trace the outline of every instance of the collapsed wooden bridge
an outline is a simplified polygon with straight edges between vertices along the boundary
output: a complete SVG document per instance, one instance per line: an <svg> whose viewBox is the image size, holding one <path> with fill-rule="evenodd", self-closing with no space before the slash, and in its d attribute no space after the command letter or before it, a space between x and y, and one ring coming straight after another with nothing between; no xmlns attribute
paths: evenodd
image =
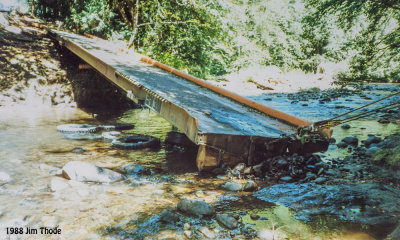
<svg viewBox="0 0 400 240"><path fill-rule="evenodd" d="M98 38L90 38L66 32L52 30L48 32L62 46L74 53L126 93L127 97L139 104L148 106L174 125L199 147L197 158L197 165L200 170L207 170L218 166L223 162L231 166L241 162L251 165L258 163L267 157L283 154L287 151L294 152L310 152L325 151L328 146L326 135L312 141L303 141L290 135L296 133L299 126L311 125L311 123L263 105L218 87L136 53L127 54L121 51L109 42ZM328 132L325 128L322 132Z"/></svg>

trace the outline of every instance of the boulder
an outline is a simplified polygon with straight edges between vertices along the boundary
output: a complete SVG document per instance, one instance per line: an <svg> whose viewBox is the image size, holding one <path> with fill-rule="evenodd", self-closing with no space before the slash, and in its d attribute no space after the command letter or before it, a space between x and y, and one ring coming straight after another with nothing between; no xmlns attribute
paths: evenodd
<svg viewBox="0 0 400 240"><path fill-rule="evenodd" d="M368 147L372 144L378 143L382 141L382 139L378 137L374 136L370 136L369 138L364 141L364 145L367 147Z"/></svg>
<svg viewBox="0 0 400 240"><path fill-rule="evenodd" d="M90 182L109 183L121 180L123 179L123 175L114 171L107 169L99 167L91 163L79 161L71 161L64 166L62 170L62 174L65 178L81 182Z"/></svg>
<svg viewBox="0 0 400 240"><path fill-rule="evenodd" d="M233 182L225 182L227 183L223 184L223 188L228 191L241 191L243 188L241 184Z"/></svg>
<svg viewBox="0 0 400 240"><path fill-rule="evenodd" d="M217 214L216 217L216 219L220 225L226 228L230 229L234 229L238 227L238 222L236 218L230 214Z"/></svg>
<svg viewBox="0 0 400 240"><path fill-rule="evenodd" d="M366 155L370 157L374 155L376 152L380 150L380 148L376 147L373 146L373 147L368 148L365 153Z"/></svg>
<svg viewBox="0 0 400 240"><path fill-rule="evenodd" d="M354 146L356 147L358 144L358 138L354 136L350 136L352 137L344 137L346 138L342 139L342 143L343 142L349 145Z"/></svg>
<svg viewBox="0 0 400 240"><path fill-rule="evenodd" d="M178 215L167 210L165 210L161 212L159 216L160 216L160 221L167 224L174 224L179 221L179 217Z"/></svg>
<svg viewBox="0 0 400 240"><path fill-rule="evenodd" d="M199 200L183 200L179 202L177 206L178 210L190 215L199 216L209 216L214 215L215 211L214 207L203 201Z"/></svg>

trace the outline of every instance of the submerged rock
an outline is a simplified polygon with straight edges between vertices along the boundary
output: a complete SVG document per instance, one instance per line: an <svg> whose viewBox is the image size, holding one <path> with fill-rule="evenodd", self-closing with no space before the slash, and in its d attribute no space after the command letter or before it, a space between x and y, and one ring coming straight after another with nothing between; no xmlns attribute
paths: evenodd
<svg viewBox="0 0 400 240"><path fill-rule="evenodd" d="M0 184L4 184L11 181L12 179L8 173L4 172L0 172Z"/></svg>
<svg viewBox="0 0 400 240"><path fill-rule="evenodd" d="M343 129L347 129L346 130L351 128L352 127L348 124L345 124L341 125L342 130Z"/></svg>
<svg viewBox="0 0 400 240"><path fill-rule="evenodd" d="M178 215L167 210L165 210L160 213L160 221L167 224L174 224L179 221L179 217Z"/></svg>
<svg viewBox="0 0 400 240"><path fill-rule="evenodd" d="M239 224L238 223L237 219L233 216L229 214L217 214L216 217L216 219L220 225L224 227L229 229L233 229L237 228Z"/></svg>
<svg viewBox="0 0 400 240"><path fill-rule="evenodd" d="M378 151L381 149L379 148L374 146L372 147L367 149L365 152L366 155L371 157L372 156Z"/></svg>
<svg viewBox="0 0 400 240"><path fill-rule="evenodd" d="M197 216L209 216L214 215L215 211L214 207L203 201L199 200L183 200L179 202L177 206L178 210L179 210L187 214Z"/></svg>
<svg viewBox="0 0 400 240"><path fill-rule="evenodd" d="M355 148L358 144L358 138L354 136L349 136L351 137L344 137L346 138L342 139L342 142L346 143L348 145L355 146Z"/></svg>
<svg viewBox="0 0 400 240"><path fill-rule="evenodd" d="M151 175L152 173L150 169L142 166L138 164L130 163L125 165L120 168L120 171L128 175L135 175L139 176L144 175Z"/></svg>
<svg viewBox="0 0 400 240"><path fill-rule="evenodd" d="M363 142L366 147L368 147L372 144L381 142L382 140L381 138L374 136L370 136L369 138L364 141Z"/></svg>
<svg viewBox="0 0 400 240"><path fill-rule="evenodd" d="M296 217L301 220L308 221L312 220L314 216L335 215L345 221L352 221L372 226L387 227L391 227L400 220L398 212L400 208L400 190L385 185L371 184L363 184L321 185L310 183L299 184L291 183L279 184L265 188L255 193L254 196L262 200L269 202L278 203L297 211Z"/></svg>
<svg viewBox="0 0 400 240"><path fill-rule="evenodd" d="M62 172L63 176L68 179L77 181L82 182L90 182L109 183L121 180L123 179L123 175L120 174L111 170L99 167L91 163L78 161L70 161L63 167Z"/></svg>

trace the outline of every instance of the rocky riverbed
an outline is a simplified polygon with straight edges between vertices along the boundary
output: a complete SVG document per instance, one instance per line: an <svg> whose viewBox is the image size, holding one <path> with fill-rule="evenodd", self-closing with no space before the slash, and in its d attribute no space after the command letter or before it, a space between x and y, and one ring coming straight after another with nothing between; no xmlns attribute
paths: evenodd
<svg viewBox="0 0 400 240"><path fill-rule="evenodd" d="M124 102L123 96L107 85L95 84L98 88L92 91L89 87L96 75L92 72L77 73L79 60L66 62L70 55L62 56L40 26L32 27L37 20L23 20L24 16L8 17L2 14L0 30L0 166L0 238L9 238L4 230L8 227L61 228L62 238L75 239L317 239L400 239L399 214L400 209L399 126L400 112L398 108L381 110L362 119L334 128L334 138L328 151L320 154L281 156L266 159L256 166L240 164L233 168L221 167L210 173L197 173L194 162L197 152L189 145L173 145L166 138L176 128L147 109L133 109L114 112L112 103L101 109L94 105L104 99L118 99L119 103ZM275 108L312 121L324 120L398 91L398 85L366 85L363 89L307 90L296 93L270 93L266 91L252 99L267 105L273 103ZM106 125L134 123L136 128L121 131L121 134L145 134L160 138L162 143L160 149L127 150L113 147L109 139L99 138L72 139L56 131L58 125L72 123ZM94 107L89 115L74 106L77 105ZM15 239L29 239L30 236L20 236ZM379 104L386 104L393 100L388 99ZM89 92L102 92L96 96ZM86 86L82 78L89 81ZM43 239L54 239L49 235Z"/></svg>

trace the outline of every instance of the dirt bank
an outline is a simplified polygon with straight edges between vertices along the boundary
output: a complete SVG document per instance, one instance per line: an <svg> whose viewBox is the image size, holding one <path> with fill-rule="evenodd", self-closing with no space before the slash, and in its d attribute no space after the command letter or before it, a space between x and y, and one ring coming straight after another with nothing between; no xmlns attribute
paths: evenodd
<svg viewBox="0 0 400 240"><path fill-rule="evenodd" d="M57 52L57 48L52 40L47 37L47 33L42 24L37 20L24 15L0 13L0 67L1 71L0 78L0 105L11 105L24 102L29 104L50 105L55 105L64 104L70 106L75 106L71 87L67 79L67 72L61 67L60 56Z"/></svg>

